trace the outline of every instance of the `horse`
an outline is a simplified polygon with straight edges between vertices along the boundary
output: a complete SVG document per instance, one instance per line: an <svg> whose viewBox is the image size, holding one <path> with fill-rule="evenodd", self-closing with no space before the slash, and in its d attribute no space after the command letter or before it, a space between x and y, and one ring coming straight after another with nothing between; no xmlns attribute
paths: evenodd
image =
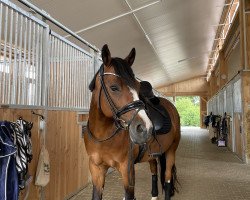
<svg viewBox="0 0 250 200"><path fill-rule="evenodd" d="M134 163L149 162L150 168L152 175L152 200L156 200L158 196L158 188L157 184L158 180L157 163L157 158L161 166L161 180L162 188L165 193L165 200L169 200L174 193L176 180L175 155L180 139L180 119L177 111L174 105L166 99L162 98L158 99L161 105L168 111L171 122L171 129L167 134L155 135L155 128L148 114L146 104L139 98L141 85L136 78L132 69L136 53L135 48L133 48L125 59L111 56L108 45L104 45L101 51L101 55L103 63L91 82L89 88L92 93L90 106L88 123L84 132L84 140L87 153L89 157L89 167L92 179L93 189L92 196L92 200L101 200L105 182L105 176L109 167L114 168L119 171L122 177L125 193L124 200L135 200L134 190L135 184L135 180Z"/></svg>

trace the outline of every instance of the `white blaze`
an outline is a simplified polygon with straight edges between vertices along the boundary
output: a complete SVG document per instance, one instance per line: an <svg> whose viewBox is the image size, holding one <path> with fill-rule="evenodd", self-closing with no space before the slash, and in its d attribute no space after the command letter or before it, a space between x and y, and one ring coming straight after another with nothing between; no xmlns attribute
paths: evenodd
<svg viewBox="0 0 250 200"><path fill-rule="evenodd" d="M138 114L144 122L147 129L148 130L152 127L152 123L148 117L145 111L146 110L140 110L138 113ZM137 92L133 89L129 87L129 89L133 96L133 101L139 100L139 98Z"/></svg>

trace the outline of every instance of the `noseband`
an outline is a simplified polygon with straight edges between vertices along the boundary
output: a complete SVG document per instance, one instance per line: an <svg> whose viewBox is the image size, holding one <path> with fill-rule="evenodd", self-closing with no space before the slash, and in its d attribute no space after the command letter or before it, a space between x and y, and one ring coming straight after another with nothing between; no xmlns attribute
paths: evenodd
<svg viewBox="0 0 250 200"><path fill-rule="evenodd" d="M128 130L129 127L133 120L140 110L145 109L145 104L140 100L133 101L131 102L119 109L117 108L110 95L104 82L104 76L107 75L112 75L120 78L120 76L114 73L104 73L104 66L103 64L100 68L99 75L100 79L101 87L99 94L99 100L98 106L99 104L99 108L101 111L101 101L100 103L101 97L101 91L103 90L106 99L113 114L113 118L116 126L116 129L111 136L101 140L96 138L91 132L87 126L88 132L89 134L94 141L99 142L103 142L109 140L119 132L119 130ZM130 120L126 121L121 118L121 116L132 110L136 111Z"/></svg>

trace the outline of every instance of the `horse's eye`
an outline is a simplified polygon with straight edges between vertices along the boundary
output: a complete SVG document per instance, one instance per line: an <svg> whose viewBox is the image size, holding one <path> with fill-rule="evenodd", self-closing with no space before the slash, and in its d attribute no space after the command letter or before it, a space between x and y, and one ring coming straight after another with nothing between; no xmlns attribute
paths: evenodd
<svg viewBox="0 0 250 200"><path fill-rule="evenodd" d="M110 86L110 89L115 92L118 91L119 91L119 87L117 85L114 85Z"/></svg>

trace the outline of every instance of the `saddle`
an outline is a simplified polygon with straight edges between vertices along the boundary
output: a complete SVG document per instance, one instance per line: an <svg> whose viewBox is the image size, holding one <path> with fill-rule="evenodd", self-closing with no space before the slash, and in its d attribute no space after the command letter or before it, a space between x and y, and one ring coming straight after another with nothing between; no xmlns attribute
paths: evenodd
<svg viewBox="0 0 250 200"><path fill-rule="evenodd" d="M160 103L160 102L159 98L154 95L152 89L152 87L150 83L146 81L143 81L139 83L141 84L140 88L140 99L145 103L148 115L152 122L154 127L155 132L157 135L164 134L168 133L171 129L172 126L171 119L168 112Z"/></svg>

